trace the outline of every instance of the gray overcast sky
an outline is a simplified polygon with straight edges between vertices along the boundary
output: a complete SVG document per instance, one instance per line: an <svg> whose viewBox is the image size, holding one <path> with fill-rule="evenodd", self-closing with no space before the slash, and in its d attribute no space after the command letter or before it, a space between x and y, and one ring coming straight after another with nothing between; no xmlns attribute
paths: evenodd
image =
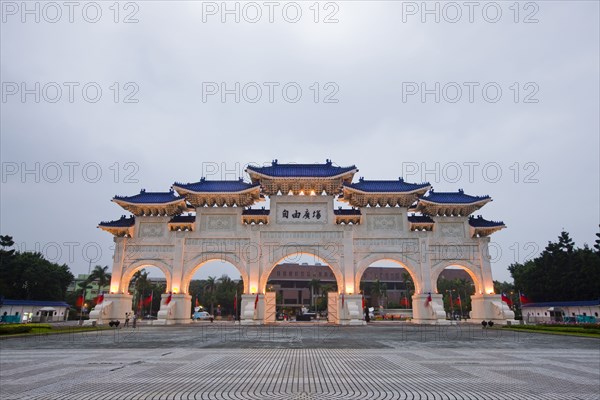
<svg viewBox="0 0 600 400"><path fill-rule="evenodd" d="M59 3L2 1L1 48L1 153L2 161L1 234L11 234L22 250L42 249L48 258L69 264L76 274L87 272L87 258L102 250L98 264L111 265L112 237L96 228L99 221L115 219L126 212L109 200L116 194L136 194L140 189L167 190L174 181L195 181L205 174L209 179L233 178L241 174L246 163L289 162L322 162L328 157L340 166L355 164L366 179L394 179L402 175L410 182L430 181L438 192L462 188L471 195L490 194L494 200L479 212L488 219L503 220L509 228L492 236L493 278L508 281L507 265L536 254L565 228L579 245L593 242L599 221L599 2L593 1L476 2L471 6L458 3L422 2L379 1L295 2L255 3L227 2L228 15L220 2L171 2L161 1L113 2L76 2L72 9Z"/></svg>

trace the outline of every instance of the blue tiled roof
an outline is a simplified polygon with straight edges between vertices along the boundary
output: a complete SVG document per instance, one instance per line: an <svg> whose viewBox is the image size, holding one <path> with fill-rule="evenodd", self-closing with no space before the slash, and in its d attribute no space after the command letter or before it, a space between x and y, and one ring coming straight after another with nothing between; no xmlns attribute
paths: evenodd
<svg viewBox="0 0 600 400"><path fill-rule="evenodd" d="M253 184L244 182L242 179L229 181L223 180L206 180L203 178L198 182L185 184L176 182L173 186L196 192L211 192L215 193L224 192L240 192L254 187L258 187L259 183Z"/></svg>
<svg viewBox="0 0 600 400"><path fill-rule="evenodd" d="M191 223L195 222L196 216L194 215L178 215L176 216L175 216L168 222L173 223Z"/></svg>
<svg viewBox="0 0 600 400"><path fill-rule="evenodd" d="M294 177L299 178L311 177L324 178L331 177L353 171L358 171L354 165L346 167L333 166L332 162L329 160L324 164L279 164L277 160L274 160L271 166L264 167L248 166L246 171L250 170L261 174L273 177L292 178Z"/></svg>
<svg viewBox="0 0 600 400"><path fill-rule="evenodd" d="M469 222L470 226L478 228L495 227L502 226L506 225L501 221L492 221L484 219L480 214L477 218L472 217L469 217Z"/></svg>
<svg viewBox="0 0 600 400"><path fill-rule="evenodd" d="M134 216L126 217L124 214L120 219L111 221L104 221L99 224L100 226L109 227L130 227L134 225L135 221L135 217Z"/></svg>
<svg viewBox="0 0 600 400"><path fill-rule="evenodd" d="M359 190L366 192L383 192L387 193L392 192L411 192L415 190L426 188L431 186L427 182L419 184L405 182L402 178L395 180L365 180L361 177L358 183L345 184L344 186Z"/></svg>
<svg viewBox="0 0 600 400"><path fill-rule="evenodd" d="M118 200L125 201L130 203L143 204L159 204L168 203L179 200L184 200L184 198L176 195L173 190L166 192L146 192L145 189L142 189L139 194L132 196L119 196L115 195L113 200Z"/></svg>
<svg viewBox="0 0 600 400"><path fill-rule="evenodd" d="M467 204L474 203L478 202L482 200L491 199L490 196L473 196L465 194L461 188L458 192L436 192L432 189L427 195L419 198L430 202L446 204Z"/></svg>
<svg viewBox="0 0 600 400"><path fill-rule="evenodd" d="M417 216L411 215L413 216L408 216L408 221L412 223L434 223L434 221L428 216Z"/></svg>
<svg viewBox="0 0 600 400"><path fill-rule="evenodd" d="M335 210L334 209L334 214L337 215L348 216L361 215L361 211L362 210L353 208L351 209L343 209L340 207L339 209Z"/></svg>
<svg viewBox="0 0 600 400"><path fill-rule="evenodd" d="M600 299L595 300L579 301L568 301L548 302L530 303L522 305L523 308L528 307L570 307L593 306L600 305Z"/></svg>
<svg viewBox="0 0 600 400"><path fill-rule="evenodd" d="M3 302L4 305L15 306L29 306L52 307L71 307L66 302L62 301L51 301L29 300L24 300L4 299Z"/></svg>
<svg viewBox="0 0 600 400"><path fill-rule="evenodd" d="M242 215L268 215L270 214L270 210L266 209L264 207L260 209L256 209L248 208L250 209L245 209L242 211Z"/></svg>

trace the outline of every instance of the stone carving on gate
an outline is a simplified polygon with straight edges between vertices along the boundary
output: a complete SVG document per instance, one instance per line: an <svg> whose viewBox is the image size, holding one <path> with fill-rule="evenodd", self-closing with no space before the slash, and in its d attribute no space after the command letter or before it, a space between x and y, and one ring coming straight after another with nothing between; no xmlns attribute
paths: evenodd
<svg viewBox="0 0 600 400"><path fill-rule="evenodd" d="M140 224L140 229L139 238L145 238L162 237L166 228L165 223L151 223L148 222Z"/></svg>

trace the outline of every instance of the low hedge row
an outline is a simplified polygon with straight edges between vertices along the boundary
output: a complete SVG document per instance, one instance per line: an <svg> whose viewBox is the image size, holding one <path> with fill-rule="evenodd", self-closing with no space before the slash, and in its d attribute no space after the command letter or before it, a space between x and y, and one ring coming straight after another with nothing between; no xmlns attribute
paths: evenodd
<svg viewBox="0 0 600 400"><path fill-rule="evenodd" d="M0 325L0 335L7 335L14 334L27 333L31 331L33 327L30 325L26 325L22 324L24 325Z"/></svg>
<svg viewBox="0 0 600 400"><path fill-rule="evenodd" d="M574 325L514 325L509 327L513 329L518 329L536 331L556 332L569 333L582 333L595 334L600 335L600 326L591 324Z"/></svg>

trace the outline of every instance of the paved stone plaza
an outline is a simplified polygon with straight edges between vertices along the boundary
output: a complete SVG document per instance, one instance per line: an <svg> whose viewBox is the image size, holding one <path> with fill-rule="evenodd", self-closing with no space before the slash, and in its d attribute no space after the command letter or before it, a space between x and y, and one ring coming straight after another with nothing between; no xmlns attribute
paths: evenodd
<svg viewBox="0 0 600 400"><path fill-rule="evenodd" d="M225 324L196 323L189 326L154 327L145 325L139 328L6 339L0 341L1 399L379 399L598 399L600 391L600 341L595 339L489 330L473 325L439 327L384 323L360 327L345 327L305 324L281 324L273 326L242 327Z"/></svg>

